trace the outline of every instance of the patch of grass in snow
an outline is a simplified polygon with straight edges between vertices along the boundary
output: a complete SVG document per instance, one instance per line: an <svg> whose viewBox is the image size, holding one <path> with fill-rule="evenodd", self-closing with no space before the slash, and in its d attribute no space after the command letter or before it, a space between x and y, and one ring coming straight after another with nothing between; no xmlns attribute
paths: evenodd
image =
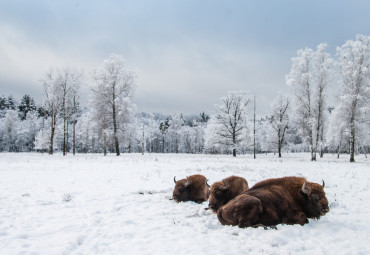
<svg viewBox="0 0 370 255"><path fill-rule="evenodd" d="M63 197L63 202L70 202L72 200L73 196L71 194L67 193L68 194L64 194Z"/></svg>

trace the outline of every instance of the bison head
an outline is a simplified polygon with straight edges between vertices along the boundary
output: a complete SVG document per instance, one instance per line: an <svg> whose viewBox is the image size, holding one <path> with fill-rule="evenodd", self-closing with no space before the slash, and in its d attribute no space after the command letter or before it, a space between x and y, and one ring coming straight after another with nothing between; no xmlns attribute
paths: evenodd
<svg viewBox="0 0 370 255"><path fill-rule="evenodd" d="M319 218L324 215L328 212L329 212L328 200L327 200L325 192L324 191L325 183L324 180L322 185L316 183L306 182L302 185L301 191L303 194L305 198L305 207L308 215L307 216L311 218Z"/></svg>
<svg viewBox="0 0 370 255"><path fill-rule="evenodd" d="M173 198L176 202L187 201L189 200L191 183L187 176L187 178L185 179L183 179L176 181L176 179L174 176L175 189L174 187L173 194Z"/></svg>
<svg viewBox="0 0 370 255"><path fill-rule="evenodd" d="M228 197L227 193L230 187L226 180L222 182L218 182L213 184L210 188L209 203L208 207L214 211L215 212L222 206L224 205Z"/></svg>

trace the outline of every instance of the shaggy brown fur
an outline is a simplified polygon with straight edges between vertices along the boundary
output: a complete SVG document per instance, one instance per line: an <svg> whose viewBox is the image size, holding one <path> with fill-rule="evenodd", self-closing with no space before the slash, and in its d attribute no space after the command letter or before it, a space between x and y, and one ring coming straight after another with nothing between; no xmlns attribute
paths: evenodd
<svg viewBox="0 0 370 255"><path fill-rule="evenodd" d="M308 223L308 218L319 218L329 212L328 201L322 186L316 183L308 182L305 178L297 177L282 177L284 178L269 179L256 184L251 189L236 197L227 204L219 209L217 213L220 222L225 225L237 225L241 227L270 226L274 226L281 223L288 224L298 224L303 225Z"/></svg>
<svg viewBox="0 0 370 255"><path fill-rule="evenodd" d="M201 203L207 200L209 196L209 188L208 186L206 177L202 175L193 175L191 176L187 176L189 177L176 181L174 177L175 186L173 192L173 198L176 202L187 201L194 201L198 203Z"/></svg>
<svg viewBox="0 0 370 255"><path fill-rule="evenodd" d="M245 178L236 176L231 176L213 184L212 184L210 188L209 203L208 207L215 212L222 206L229 202L229 201L235 197L248 189L248 183Z"/></svg>

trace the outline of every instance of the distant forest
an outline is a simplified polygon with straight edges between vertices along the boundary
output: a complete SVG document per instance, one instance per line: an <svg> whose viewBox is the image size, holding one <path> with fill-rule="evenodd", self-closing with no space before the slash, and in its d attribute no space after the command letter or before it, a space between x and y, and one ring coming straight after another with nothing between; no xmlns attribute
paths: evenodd
<svg viewBox="0 0 370 255"><path fill-rule="evenodd" d="M289 95L278 94L270 105L270 112L265 116L256 116L255 110L259 100L245 91L231 91L223 97L215 101L215 114L200 113L191 115L176 114L170 115L158 113L138 113L133 102L137 74L127 68L125 59L121 56L112 54L87 78L82 71L69 68L56 68L48 70L40 80L40 87L44 93L43 102L36 102L30 95L25 95L17 101L10 95L0 97L0 152L27 152L34 151L51 154L59 150L63 155L79 153L114 153L118 155L123 153L191 153L228 154L235 156L242 154L253 154L273 152L280 158L284 152L310 152L312 160L317 160L317 155L323 157L324 153L349 153L351 163L355 161L355 155L362 153L367 157L370 147L370 36L357 35L356 40L350 40L337 49L337 55L334 60L326 50L326 44L319 44L316 50L308 48L297 51L297 56L292 59L291 71L286 76L286 82L290 89ZM327 88L332 77L340 77L336 84L341 86L337 106L327 106ZM80 89L82 85L88 86L91 92L89 105L80 106Z"/></svg>

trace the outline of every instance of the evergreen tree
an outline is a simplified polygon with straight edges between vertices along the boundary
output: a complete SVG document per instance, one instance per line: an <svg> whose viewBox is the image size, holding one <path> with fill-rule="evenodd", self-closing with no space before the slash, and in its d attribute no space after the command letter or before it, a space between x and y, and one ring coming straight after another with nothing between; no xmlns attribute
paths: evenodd
<svg viewBox="0 0 370 255"><path fill-rule="evenodd" d="M5 106L6 108L7 109L12 110L16 110L16 102L12 95L11 95L7 98Z"/></svg>
<svg viewBox="0 0 370 255"><path fill-rule="evenodd" d="M0 97L0 111L3 110L7 109L6 108L6 104L7 100L4 96L4 95Z"/></svg>
<svg viewBox="0 0 370 255"><path fill-rule="evenodd" d="M36 111L36 106L33 98L32 98L27 94L23 96L19 105L18 104L18 108L19 116L21 120L25 120L28 112L31 112Z"/></svg>

